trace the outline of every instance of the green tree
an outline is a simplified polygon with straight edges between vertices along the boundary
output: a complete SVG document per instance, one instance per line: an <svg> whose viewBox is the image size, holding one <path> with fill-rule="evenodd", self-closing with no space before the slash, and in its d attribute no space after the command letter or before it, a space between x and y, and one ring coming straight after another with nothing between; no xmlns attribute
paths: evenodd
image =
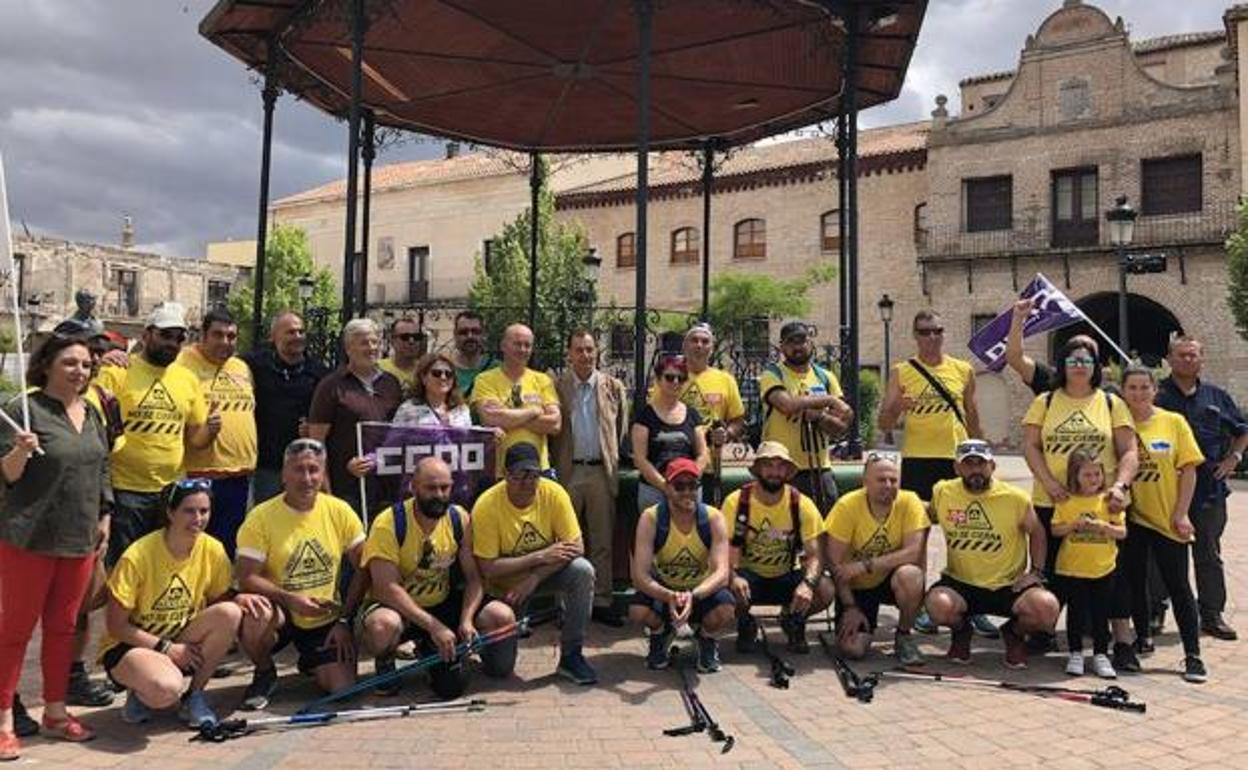
<svg viewBox="0 0 1248 770"><path fill-rule="evenodd" d="M339 325L340 294L332 275L327 269L314 267L306 232L295 226L278 224L270 231L266 248L265 283L263 293L262 321L266 329L276 314L285 310L302 311L303 304L299 294L299 279L308 274L314 278L315 287L308 307L323 307L329 309L327 334L336 335ZM239 322L239 350L248 350L253 346L251 322L253 309L255 279L254 273L232 290L227 300L227 307Z"/></svg>
<svg viewBox="0 0 1248 770"><path fill-rule="evenodd" d="M1236 327L1241 336L1248 340L1248 202L1241 202L1237 208L1237 227L1225 243L1228 259L1228 305L1234 319Z"/></svg>
<svg viewBox="0 0 1248 770"><path fill-rule="evenodd" d="M728 344L749 350L766 349L766 328L757 323L760 319L773 320L789 317L807 317L811 311L812 305L809 293L812 288L832 281L836 276L836 267L830 264L818 264L797 279L779 279L764 273L724 272L711 281L708 314L708 321L718 333L717 348L722 351ZM763 340L755 339L760 330L763 336Z"/></svg>
<svg viewBox="0 0 1248 770"><path fill-rule="evenodd" d="M562 360L564 338L574 327L589 325L597 298L594 288L585 278L583 261L588 249L587 237L579 226L555 220L554 196L543 183L538 202L538 304L535 320L534 366L548 367ZM499 340L504 327L513 323L528 323L530 295L530 227L532 211L528 207L491 240L489 272L480 254L475 258L475 277L469 292L469 305L483 315L489 340Z"/></svg>

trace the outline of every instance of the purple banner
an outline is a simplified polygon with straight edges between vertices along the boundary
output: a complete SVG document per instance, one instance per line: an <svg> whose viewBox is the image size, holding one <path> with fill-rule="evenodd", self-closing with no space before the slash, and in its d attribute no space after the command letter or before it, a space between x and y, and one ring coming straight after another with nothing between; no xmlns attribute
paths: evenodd
<svg viewBox="0 0 1248 770"><path fill-rule="evenodd" d="M1083 312L1043 275L1038 273L1020 294L1019 299L1033 298L1033 307L1023 326L1024 338L1047 332L1084 320ZM1014 310L1011 305L971 338L967 345L970 350L990 371L999 371L1005 364L1006 342Z"/></svg>
<svg viewBox="0 0 1248 770"><path fill-rule="evenodd" d="M485 428L459 428L440 426L417 426L375 422L360 422L358 426L359 450L361 456L373 456L376 461L376 472L370 479L376 482L365 485L364 509L371 512L411 496L409 484L412 473L421 459L430 456L439 456L451 467L453 482L452 501L466 508L470 508L480 490L494 481L495 457L495 435L493 430Z"/></svg>

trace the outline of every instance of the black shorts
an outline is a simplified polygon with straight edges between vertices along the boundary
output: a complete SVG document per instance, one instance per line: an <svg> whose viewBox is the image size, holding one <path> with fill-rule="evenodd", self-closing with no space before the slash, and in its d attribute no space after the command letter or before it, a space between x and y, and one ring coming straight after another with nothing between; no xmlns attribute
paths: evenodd
<svg viewBox="0 0 1248 770"><path fill-rule="evenodd" d="M452 590L445 600L436 605L422 608L450 630L457 631L460 623L462 607L463 592ZM414 641L424 654L437 651L429 633L423 628L403 618L403 629L400 637L400 641ZM378 602L371 602L360 614L358 631L362 630L364 620L374 611L385 606Z"/></svg>
<svg viewBox="0 0 1248 770"><path fill-rule="evenodd" d="M892 572L891 571L880 584L868 589L856 589L852 591L855 604L867 619L871 632L877 628L880 606L885 605L896 606L897 602L891 587ZM844 608L842 604L838 599L834 616L835 622L839 624Z"/></svg>
<svg viewBox="0 0 1248 770"><path fill-rule="evenodd" d="M337 649L322 649L330 632L339 621L333 621L316 628L304 628L296 626L288 615L286 621L279 630L277 640L272 650L275 654L292 643L298 653L298 668L301 673L311 673L320 666L336 663L338 659Z"/></svg>
<svg viewBox="0 0 1248 770"><path fill-rule="evenodd" d="M786 607L790 604L795 590L802 582L804 576L802 572L795 570L776 577L763 577L751 571L742 569L737 571L738 575L746 581L749 587L751 599L749 603L753 606L779 606Z"/></svg>
<svg viewBox="0 0 1248 770"><path fill-rule="evenodd" d="M1020 593L1015 593L1010 585L995 589L988 589L962 582L947 575L943 575L932 588L941 587L947 588L959 594L967 604L967 615L991 615L1009 618L1014 616L1013 606L1016 600L1030 589L1043 587L1037 584L1030 585Z"/></svg>
<svg viewBox="0 0 1248 770"><path fill-rule="evenodd" d="M123 642L119 642L107 651L101 659L101 663L108 678L113 684L120 688L126 687L116 680L112 675L112 671L122 660L129 651L138 648ZM189 675L194 672L187 670L183 670L184 674Z"/></svg>
<svg viewBox="0 0 1248 770"><path fill-rule="evenodd" d="M710 595L699 599L695 599L690 616L690 624L698 625L707 614L722 605L735 605L735 601L731 592L726 588L722 588ZM630 601L630 605L647 607L655 613L666 622L669 617L668 604L640 592L636 592Z"/></svg>
<svg viewBox="0 0 1248 770"><path fill-rule="evenodd" d="M902 458L900 488L916 493L924 502L930 502L933 486L940 481L957 477L953 458Z"/></svg>

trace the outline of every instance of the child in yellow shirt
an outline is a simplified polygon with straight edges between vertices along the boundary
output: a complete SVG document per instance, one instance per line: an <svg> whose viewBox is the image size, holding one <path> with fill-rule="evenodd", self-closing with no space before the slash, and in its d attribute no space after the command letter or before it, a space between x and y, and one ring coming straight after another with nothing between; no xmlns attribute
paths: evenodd
<svg viewBox="0 0 1248 770"><path fill-rule="evenodd" d="M1089 630L1094 643L1093 671L1102 678L1117 678L1108 653L1110 635L1108 618L1112 607L1114 574L1117 558L1117 541L1126 537L1125 514L1110 512L1105 495L1105 471L1098 458L1091 451L1081 448L1071 453L1068 465L1067 486L1071 496L1057 504L1051 526L1052 537L1061 539L1054 571L1061 579L1068 604L1066 621L1069 653L1066 673L1076 677L1084 674L1083 637ZM1091 629L1084 627L1090 617Z"/></svg>

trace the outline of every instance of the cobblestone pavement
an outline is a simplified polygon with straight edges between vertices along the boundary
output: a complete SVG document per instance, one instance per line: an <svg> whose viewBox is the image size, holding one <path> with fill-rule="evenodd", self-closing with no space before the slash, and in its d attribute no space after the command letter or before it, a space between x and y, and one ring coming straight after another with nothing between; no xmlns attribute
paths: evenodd
<svg viewBox="0 0 1248 770"><path fill-rule="evenodd" d="M500 686L476 676L470 695L489 700L484 713L425 716L258 734L220 745L188 743L189 734L168 714L139 729L120 722L120 707L80 711L101 737L81 747L31 738L17 767L149 767L161 770L208 767L226 769L398 767L425 768L737 767L744 768L852 767L1071 768L1120 767L1182 768L1234 766L1248 751L1248 671L1239 643L1201 640L1212 679L1202 687L1184 683L1178 675L1182 652L1171 620L1143 674L1121 677L1118 683L1149 707L1143 716L1032 696L911 681L889 681L879 686L874 702L865 705L846 698L818 645L810 656L788 656L799 669L788 691L770 688L765 660L737 655L725 642L723 672L698 678L698 691L712 714L737 743L726 756L704 735L664 737L662 729L686 723L675 671L649 672L642 666L643 642L639 635L592 627L588 653L603 682L596 688L577 688L553 676L558 636L551 626L540 628L523 645L517 676ZM1073 683L1062 672L1064 655L1035 658L1025 673L1002 667L1000 642L977 640L973 665L954 669L940 661L949 637L919 637L930 669L1031 683ZM1248 485L1232 498L1231 522L1224 540L1231 599L1227 618L1246 635L1248 627L1236 604L1248 596L1248 529L1237 520L1248 514ZM289 714L316 694L285 657L281 688L271 713ZM211 698L223 712L237 704L250 672L246 670L210 685ZM871 659L856 666L861 672L891 667L891 616L885 615ZM29 704L38 704L38 672L33 644L21 688ZM1018 462L1003 462L1002 475L1019 480L1027 475ZM428 699L426 686L416 682L403 693L414 700ZM403 701L373 697L351 705L388 705ZM933 537L933 565L941 564L939 535ZM1102 681L1086 676L1076 686L1100 688Z"/></svg>

